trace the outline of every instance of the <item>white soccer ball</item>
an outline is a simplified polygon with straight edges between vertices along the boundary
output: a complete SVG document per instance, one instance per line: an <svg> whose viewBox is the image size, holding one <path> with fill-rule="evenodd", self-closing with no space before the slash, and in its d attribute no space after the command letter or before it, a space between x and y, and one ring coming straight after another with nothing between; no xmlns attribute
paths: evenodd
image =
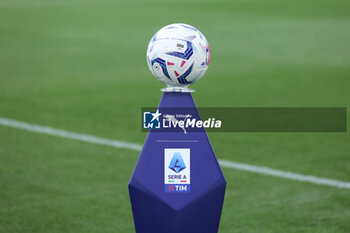
<svg viewBox="0 0 350 233"><path fill-rule="evenodd" d="M186 24L170 24L160 29L153 37L148 45L147 54L147 61L149 68L154 76L169 87L185 87L199 80L205 73L208 68L210 61L210 51L208 42L202 33L196 28Z"/></svg>

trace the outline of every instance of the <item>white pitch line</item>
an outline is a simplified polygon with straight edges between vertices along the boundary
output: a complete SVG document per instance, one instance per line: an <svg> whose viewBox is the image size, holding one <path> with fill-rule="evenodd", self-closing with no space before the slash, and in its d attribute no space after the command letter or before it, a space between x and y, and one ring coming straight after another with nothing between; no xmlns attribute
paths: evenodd
<svg viewBox="0 0 350 233"><path fill-rule="evenodd" d="M0 117L0 125L11 127L37 133L44 134L65 138L82 141L97 144L115 147L118 148L122 148L134 150L141 151L142 145L137 144L123 141L107 139L85 134L75 133L64 130L52 128L50 127L37 125L24 122Z"/></svg>
<svg viewBox="0 0 350 233"><path fill-rule="evenodd" d="M224 160L219 160L220 165L224 167L235 169L243 171L247 171L260 174L278 177L287 179L300 181L307 182L315 184L330 186L341 188L350 189L350 182L341 181L332 179L316 177L316 176L309 175L305 175L291 172L278 170L265 167L252 165Z"/></svg>
<svg viewBox="0 0 350 233"><path fill-rule="evenodd" d="M24 130L41 134L45 134L54 136L76 140L86 142L114 147L128 149L136 151L141 151L142 145L134 143L98 137L91 135L76 133L50 127L37 125L15 120L0 117L0 125ZM225 160L219 160L220 165L224 167L244 171L277 177L292 180L305 182L322 185L335 187L339 188L350 189L350 182L341 181L332 179L316 177L317 176L306 175L273 169L265 167L252 165L241 163Z"/></svg>

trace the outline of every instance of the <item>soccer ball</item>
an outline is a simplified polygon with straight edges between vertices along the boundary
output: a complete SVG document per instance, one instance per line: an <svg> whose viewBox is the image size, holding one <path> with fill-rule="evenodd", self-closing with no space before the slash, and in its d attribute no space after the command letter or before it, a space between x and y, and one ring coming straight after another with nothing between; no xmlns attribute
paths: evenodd
<svg viewBox="0 0 350 233"><path fill-rule="evenodd" d="M154 76L169 87L185 87L197 81L205 74L210 62L210 51L208 42L202 33L196 28L186 24L170 24L160 29L153 37L148 45L147 54L147 61L149 68Z"/></svg>

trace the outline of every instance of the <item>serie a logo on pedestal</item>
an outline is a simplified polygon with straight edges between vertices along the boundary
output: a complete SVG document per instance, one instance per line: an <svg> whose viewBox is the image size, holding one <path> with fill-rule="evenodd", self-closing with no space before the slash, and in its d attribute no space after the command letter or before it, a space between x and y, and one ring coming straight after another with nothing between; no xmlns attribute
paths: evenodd
<svg viewBox="0 0 350 233"><path fill-rule="evenodd" d="M170 148L164 148L164 178L165 192L177 193L178 192L190 192L190 176L191 172L190 161L190 149L184 148L186 149Z"/></svg>

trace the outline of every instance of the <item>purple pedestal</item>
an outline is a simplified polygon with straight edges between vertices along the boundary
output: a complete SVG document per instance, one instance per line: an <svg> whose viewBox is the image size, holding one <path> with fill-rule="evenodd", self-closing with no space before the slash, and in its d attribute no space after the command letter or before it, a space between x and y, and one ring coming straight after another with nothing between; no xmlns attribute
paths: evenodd
<svg viewBox="0 0 350 233"><path fill-rule="evenodd" d="M135 226L137 233L216 233L218 230L225 192L226 182L205 131L199 132L189 132L185 135L183 131L173 132L159 132L149 131L145 143L129 183L129 190ZM180 93L164 92L158 108L195 108L195 104L190 93Z"/></svg>

